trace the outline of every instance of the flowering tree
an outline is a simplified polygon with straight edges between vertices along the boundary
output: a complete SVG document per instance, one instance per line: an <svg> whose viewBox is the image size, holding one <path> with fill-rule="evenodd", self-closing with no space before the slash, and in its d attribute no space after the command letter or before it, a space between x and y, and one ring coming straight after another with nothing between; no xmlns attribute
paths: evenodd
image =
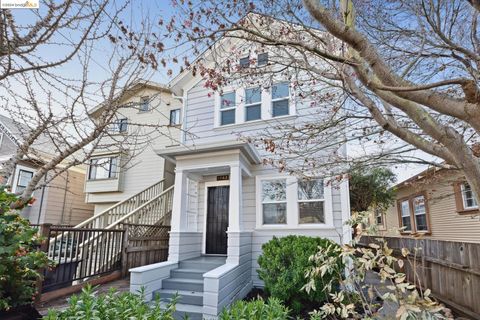
<svg viewBox="0 0 480 320"><path fill-rule="evenodd" d="M296 97L301 99L307 96L315 104L323 103L326 109L322 119L299 127L289 127L282 135L258 140L267 150L284 154L273 161L281 168L288 169L283 157L295 155L310 163L310 167L330 165L346 169L341 164L356 164L412 162L425 163L462 170L476 195L480 195L480 115L478 82L480 57L480 49L478 20L479 6L477 1L413 1L399 0L384 2L297 0L269 0L259 3L243 0L232 2L222 2L210 0L195 4L189 1L174 1L176 14L168 21L159 21L173 40L190 55L197 55L209 47L213 53L193 61L185 57L183 64L194 72L208 78L207 85L214 90L219 90L234 77L248 84L256 76L273 79L280 76L294 80ZM367 152L348 159L337 155L327 160L309 157L314 148L305 148L305 140L321 149L325 147L325 137L332 136L332 131L346 142L356 140ZM304 95L301 90L316 84L323 84L339 90L335 92L322 89ZM259 53L268 52L267 66L257 68ZM430 156L427 160L410 152L418 149ZM235 45L224 46L226 37L235 40ZM228 50L227 58L215 59L223 51ZM252 47L241 45L247 42L257 44ZM172 57L172 62L179 62L178 57Z"/></svg>

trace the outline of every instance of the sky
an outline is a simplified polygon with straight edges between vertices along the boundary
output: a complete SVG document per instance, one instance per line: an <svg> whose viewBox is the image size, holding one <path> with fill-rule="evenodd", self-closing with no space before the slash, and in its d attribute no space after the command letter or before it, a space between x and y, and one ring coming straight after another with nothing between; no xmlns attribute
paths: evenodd
<svg viewBox="0 0 480 320"><path fill-rule="evenodd" d="M153 22L156 24L161 19L165 21L169 20L172 14L172 8L170 0L147 1L133 0L129 6L125 8L121 14L121 20L127 25L139 27L144 22ZM102 41L97 41L92 49L89 79L93 81L100 81L110 72L108 69L109 58L112 48L110 41L106 39ZM81 74L82 70L78 60L73 60L53 70L60 76L68 78L74 77ZM398 182L402 181L417 173L425 169L425 166L413 165L400 165L390 168L397 174ZM167 83L172 78L167 75L167 69L160 65L157 71L149 73L146 77L147 79L161 83ZM68 46L49 46L42 49L39 54L46 57L53 58L61 55L68 50ZM14 13L18 23L27 26L32 19L32 14L36 13L27 9L18 9ZM74 43L78 36L75 32L63 33L59 35L59 42L66 43ZM38 90L38 100L47 98L45 90ZM168 67L173 69L173 77L178 73L178 65L168 65ZM349 144L348 149L354 152L357 146ZM1 107L0 114L8 115ZM40 10L42 10L42 5L40 0ZM177 54L175 51L168 54ZM169 44L167 41L166 45L168 48ZM5 93L0 91L0 95ZM181 51L177 52L180 56ZM20 90L19 94L23 94Z"/></svg>

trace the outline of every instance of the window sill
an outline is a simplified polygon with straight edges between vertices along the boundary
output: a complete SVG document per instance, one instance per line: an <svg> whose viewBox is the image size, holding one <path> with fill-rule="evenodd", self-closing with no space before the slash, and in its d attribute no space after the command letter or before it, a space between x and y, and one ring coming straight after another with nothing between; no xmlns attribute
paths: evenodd
<svg viewBox="0 0 480 320"><path fill-rule="evenodd" d="M181 128L181 124L177 124L173 125L168 124L167 127L172 128Z"/></svg>
<svg viewBox="0 0 480 320"><path fill-rule="evenodd" d="M109 178L93 179L87 179L87 184L88 182L103 181L111 181L118 180L117 176L116 178Z"/></svg>
<svg viewBox="0 0 480 320"><path fill-rule="evenodd" d="M238 127L243 127L248 126L254 124L275 122L277 120L287 120L294 119L298 117L295 113L294 115L287 115L269 118L270 119L261 119L249 121L244 121L244 122L225 125L220 125L214 126L213 130L219 130Z"/></svg>
<svg viewBox="0 0 480 320"><path fill-rule="evenodd" d="M332 225L324 224L300 224L296 225L282 224L272 224L270 225L257 225L255 229L256 230L260 231L271 230L289 230L310 229L318 229L329 230L333 230L336 228Z"/></svg>
<svg viewBox="0 0 480 320"><path fill-rule="evenodd" d="M143 114L150 113L154 110L152 109L148 109L150 110L140 110L136 113L139 114Z"/></svg>
<svg viewBox="0 0 480 320"><path fill-rule="evenodd" d="M480 214L480 209L478 208L473 208L469 209L457 210L457 213L460 215L471 215Z"/></svg>
<svg viewBox="0 0 480 320"><path fill-rule="evenodd" d="M406 236L417 236L415 235L427 236L431 235L431 231L418 231L412 232L408 231L410 232L400 232L401 235Z"/></svg>

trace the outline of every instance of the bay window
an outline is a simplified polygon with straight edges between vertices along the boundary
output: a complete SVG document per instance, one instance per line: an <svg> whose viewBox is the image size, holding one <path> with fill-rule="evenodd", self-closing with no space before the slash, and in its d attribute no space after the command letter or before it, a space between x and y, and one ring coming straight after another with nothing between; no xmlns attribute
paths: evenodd
<svg viewBox="0 0 480 320"><path fill-rule="evenodd" d="M89 180L110 179L117 178L118 174L118 156L113 156L111 157L101 157L95 158L90 160L89 173L88 178Z"/></svg>
<svg viewBox="0 0 480 320"><path fill-rule="evenodd" d="M286 179L275 179L273 180L266 180L262 181L261 200L262 205L263 221L263 225L274 224L287 224L287 186Z"/></svg>
<svg viewBox="0 0 480 320"><path fill-rule="evenodd" d="M299 224L325 223L324 202L324 187L322 179L313 179L309 180L302 180L298 182L298 202Z"/></svg>
<svg viewBox="0 0 480 320"><path fill-rule="evenodd" d="M245 89L245 121L249 121L261 119L261 109L262 101L261 97L262 89L259 87L255 88Z"/></svg>
<svg viewBox="0 0 480 320"><path fill-rule="evenodd" d="M233 124L235 123L235 115L236 111L235 96L235 91L227 93L221 95L220 102L220 125L224 125Z"/></svg>

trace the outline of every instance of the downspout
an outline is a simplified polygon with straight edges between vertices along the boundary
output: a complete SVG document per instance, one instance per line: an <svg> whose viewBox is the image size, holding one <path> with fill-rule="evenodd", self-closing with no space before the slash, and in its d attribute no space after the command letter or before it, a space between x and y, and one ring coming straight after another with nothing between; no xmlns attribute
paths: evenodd
<svg viewBox="0 0 480 320"><path fill-rule="evenodd" d="M45 184L42 188L41 198L40 201L38 215L37 224L40 224L40 219L43 207L44 198L46 185ZM47 175L45 174L44 178L44 182L46 182Z"/></svg>
<svg viewBox="0 0 480 320"><path fill-rule="evenodd" d="M66 174L65 189L63 200L62 212L61 217L60 224L64 224L64 220L65 210L66 202L67 192L69 176L69 172L67 169Z"/></svg>

